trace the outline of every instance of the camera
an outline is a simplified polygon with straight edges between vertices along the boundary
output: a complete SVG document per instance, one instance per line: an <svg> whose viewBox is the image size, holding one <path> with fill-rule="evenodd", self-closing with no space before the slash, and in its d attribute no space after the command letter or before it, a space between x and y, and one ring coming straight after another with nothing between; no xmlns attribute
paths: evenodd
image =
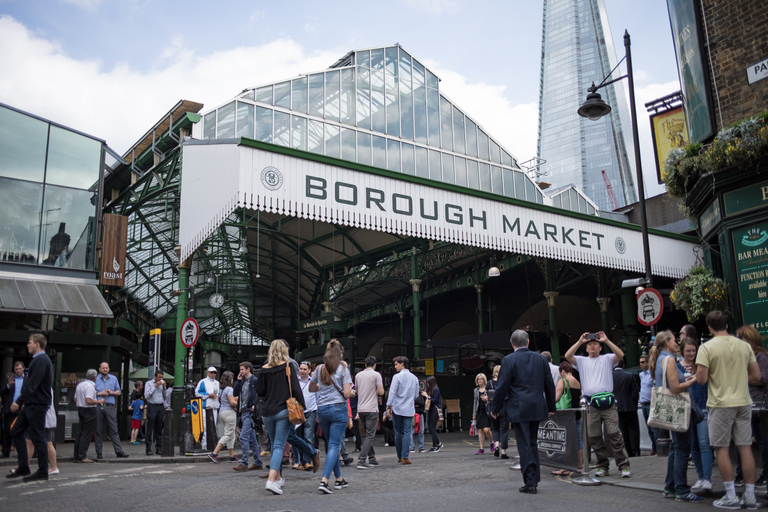
<svg viewBox="0 0 768 512"><path fill-rule="evenodd" d="M586 340L591 341L598 341L599 339L599 337L597 333L590 333L586 335Z"/></svg>

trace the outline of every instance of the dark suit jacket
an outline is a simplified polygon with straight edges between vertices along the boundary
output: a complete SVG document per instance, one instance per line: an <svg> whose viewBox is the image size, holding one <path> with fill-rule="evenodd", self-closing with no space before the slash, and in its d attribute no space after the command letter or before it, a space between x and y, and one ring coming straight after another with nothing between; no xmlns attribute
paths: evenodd
<svg viewBox="0 0 768 512"><path fill-rule="evenodd" d="M13 402L13 397L15 393L15 384L8 386L7 380L0 385L0 399L2 399L2 412L5 414L10 414L10 407Z"/></svg>
<svg viewBox="0 0 768 512"><path fill-rule="evenodd" d="M629 412L636 411L639 398L639 387L633 375L624 370L616 369L613 372L614 389L613 393L616 400L618 412Z"/></svg>
<svg viewBox="0 0 768 512"><path fill-rule="evenodd" d="M525 348L520 348L503 358L493 401L490 410L497 413L504 409L505 417L513 423L546 421L549 412L555 412L555 388L547 360L542 356Z"/></svg>

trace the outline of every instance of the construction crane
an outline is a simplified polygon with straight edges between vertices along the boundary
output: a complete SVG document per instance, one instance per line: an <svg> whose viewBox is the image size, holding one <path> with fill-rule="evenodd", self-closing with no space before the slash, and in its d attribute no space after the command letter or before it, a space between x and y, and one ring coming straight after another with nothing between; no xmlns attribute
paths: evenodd
<svg viewBox="0 0 768 512"><path fill-rule="evenodd" d="M604 168L602 172L603 177L607 191L613 210L619 209L619 204L615 195L613 188Z"/></svg>

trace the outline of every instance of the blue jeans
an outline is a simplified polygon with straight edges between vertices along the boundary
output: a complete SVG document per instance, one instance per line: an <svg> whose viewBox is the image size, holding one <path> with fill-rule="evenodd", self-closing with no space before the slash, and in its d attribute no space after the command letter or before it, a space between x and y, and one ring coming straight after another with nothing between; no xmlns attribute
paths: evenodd
<svg viewBox="0 0 768 512"><path fill-rule="evenodd" d="M252 416L250 412L244 412L242 418L242 426L240 434L240 439L242 450L242 454L241 464L248 466L249 452L252 448L254 455L254 464L261 466L262 462L260 458L260 448L254 428Z"/></svg>
<svg viewBox="0 0 768 512"><path fill-rule="evenodd" d="M337 479L341 477L341 473L339 456L339 452L344 436L349 415L346 403L336 403L318 407L318 420L322 430L323 434L326 438L328 443L328 450L326 456L323 474L323 478L328 479L332 472Z"/></svg>
<svg viewBox="0 0 768 512"><path fill-rule="evenodd" d="M691 442L691 455L695 466L698 479L711 481L713 462L713 452L709 442L707 419L707 413L704 411L704 420L697 425L693 426L689 430Z"/></svg>
<svg viewBox="0 0 768 512"><path fill-rule="evenodd" d="M293 430L293 426L288 419L288 411L285 409L272 416L264 416L263 421L268 433L271 445L271 452L270 469L280 471L282 466L282 460L284 448L289 434L289 430Z"/></svg>
<svg viewBox="0 0 768 512"><path fill-rule="evenodd" d="M642 404L641 406L644 418L646 422L647 431L652 444L652 451L656 452L656 444L658 437L658 429L654 427L647 426L647 422L649 417L650 411L650 404Z"/></svg>
<svg viewBox="0 0 768 512"><path fill-rule="evenodd" d="M689 432L678 432L670 431L672 442L669 449L669 453L667 465L667 474L665 480L665 489L674 491L676 495L681 496L690 493L690 487L687 483L687 469L688 459L691 452Z"/></svg>
<svg viewBox="0 0 768 512"><path fill-rule="evenodd" d="M398 458L405 459L409 459L409 442L405 440L406 436L409 438L411 437L413 416L403 416L392 414L393 423L395 431L395 442Z"/></svg>
<svg viewBox="0 0 768 512"><path fill-rule="evenodd" d="M305 416L306 422L296 429L296 433L299 437L304 439L309 445L313 445L313 439L315 428L317 415L317 411L306 411ZM295 445L293 448L294 459L294 463L306 464L311 462L311 458L307 456L306 452L301 452Z"/></svg>
<svg viewBox="0 0 768 512"><path fill-rule="evenodd" d="M426 427L423 414L420 414L421 425L419 433L417 434L418 438L418 448L420 451L424 449L424 431ZM413 435L408 435L410 441L409 446L409 450L414 448Z"/></svg>

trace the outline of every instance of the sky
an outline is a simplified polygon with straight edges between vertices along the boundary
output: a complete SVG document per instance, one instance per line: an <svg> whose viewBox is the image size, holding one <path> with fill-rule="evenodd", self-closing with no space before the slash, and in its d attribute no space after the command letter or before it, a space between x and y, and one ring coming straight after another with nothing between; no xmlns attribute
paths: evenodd
<svg viewBox="0 0 768 512"><path fill-rule="evenodd" d="M166 0L0 0L0 102L106 140L121 155L182 98L204 103L203 113L228 101L244 89L325 69L351 50L397 43L441 78L441 90L522 162L536 156L543 0L390 0L381 3L337 0L265 2L231 0L171 2ZM657 183L649 121L643 103L680 90L665 0L647 0L641 3L624 0L604 0L619 60L624 56L623 35L626 29L631 36L642 163L648 198L664 191Z"/></svg>

